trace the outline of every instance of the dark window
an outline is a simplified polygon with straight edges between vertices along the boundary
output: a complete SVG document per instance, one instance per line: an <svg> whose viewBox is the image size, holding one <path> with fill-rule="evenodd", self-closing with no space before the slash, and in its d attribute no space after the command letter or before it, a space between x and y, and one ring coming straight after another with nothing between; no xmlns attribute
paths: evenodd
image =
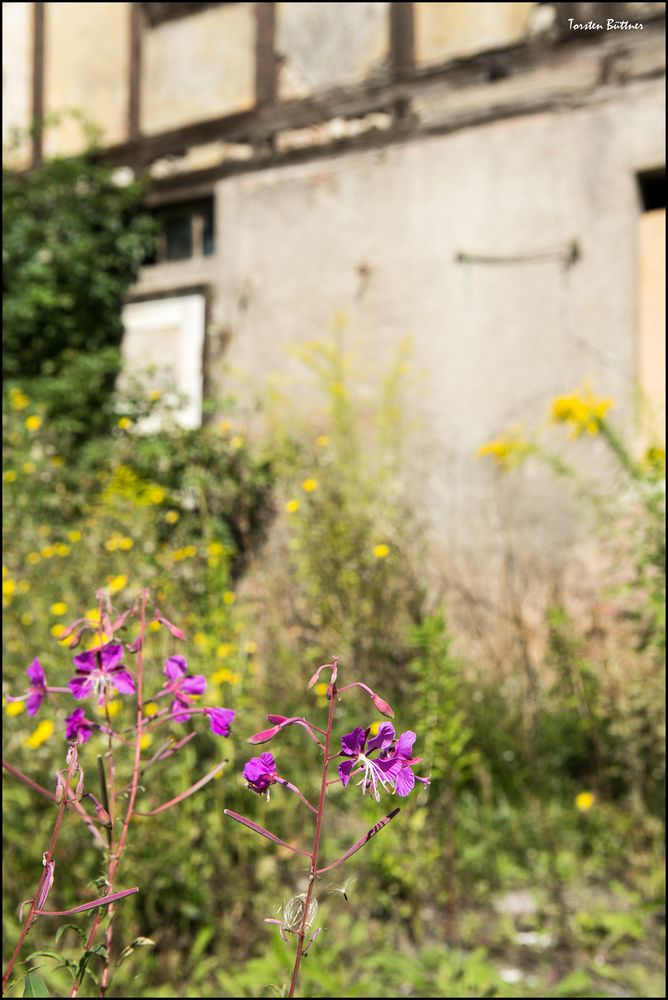
<svg viewBox="0 0 668 1000"><path fill-rule="evenodd" d="M666 185L665 168L662 168L644 172L638 175L638 182L643 211L650 211L666 207Z"/></svg>
<svg viewBox="0 0 668 1000"><path fill-rule="evenodd" d="M213 197L192 202L167 206L154 210L158 226L155 257L149 263L159 263L167 261L176 261L211 255L215 252L215 242Z"/></svg>

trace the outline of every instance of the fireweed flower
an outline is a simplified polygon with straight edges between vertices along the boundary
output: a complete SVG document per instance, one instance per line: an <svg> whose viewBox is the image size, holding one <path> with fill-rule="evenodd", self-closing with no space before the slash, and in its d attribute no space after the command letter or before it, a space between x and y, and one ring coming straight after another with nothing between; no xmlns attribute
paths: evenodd
<svg viewBox="0 0 668 1000"><path fill-rule="evenodd" d="M76 668L76 676L69 681L68 686L76 699L83 699L92 692L98 699L98 704L103 705L111 687L115 688L120 694L135 694L135 684L133 676L120 662L123 657L123 645L109 643L105 645L89 650L74 657L73 662Z"/></svg>
<svg viewBox="0 0 668 1000"><path fill-rule="evenodd" d="M81 744L85 744L91 737L94 724L85 717L85 712L83 708L77 708L71 714L66 717L66 738L68 742L75 740Z"/></svg>
<svg viewBox="0 0 668 1000"><path fill-rule="evenodd" d="M47 692L45 673L38 658L37 657L26 670L26 674L31 682L26 699L26 710L29 716L34 716L37 712L42 702L46 696Z"/></svg>
<svg viewBox="0 0 668 1000"><path fill-rule="evenodd" d="M339 776L346 787L352 776L362 775L358 783L364 795L370 787L376 801L380 801L380 789L387 789L405 798L414 786L416 778L411 768L421 760L411 756L412 748L416 735L408 730L395 741L395 731L392 723L384 723L379 727L377 735L369 739L370 730L357 727L341 738L341 756L348 758L339 765ZM418 778L424 783L429 783L428 779Z"/></svg>
<svg viewBox="0 0 668 1000"><path fill-rule="evenodd" d="M245 766L243 772L243 776L247 782L250 789L260 794L268 793L269 786L277 782L278 777L274 757L270 752L264 752L258 757L252 758Z"/></svg>
<svg viewBox="0 0 668 1000"><path fill-rule="evenodd" d="M163 671L167 679L164 688L166 692L171 692L174 697L170 707L174 721L185 722L188 718L188 709L192 707L192 695L202 695L206 689L206 680L203 675L188 675L187 670L187 663L185 657L178 655L174 655L166 660Z"/></svg>
<svg viewBox="0 0 668 1000"><path fill-rule="evenodd" d="M230 735L230 728L235 716L235 711L227 708L205 708L204 712L209 718L211 731L216 735L227 737Z"/></svg>

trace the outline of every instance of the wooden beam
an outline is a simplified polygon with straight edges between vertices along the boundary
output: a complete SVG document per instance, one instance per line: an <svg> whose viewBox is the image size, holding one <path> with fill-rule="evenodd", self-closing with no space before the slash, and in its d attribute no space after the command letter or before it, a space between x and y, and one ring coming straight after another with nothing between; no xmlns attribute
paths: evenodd
<svg viewBox="0 0 668 1000"><path fill-rule="evenodd" d="M275 2L257 2L255 6L256 16L256 40L255 53L256 63L255 84L256 102L257 106L271 104L276 100L277 92L277 65L275 55Z"/></svg>
<svg viewBox="0 0 668 1000"><path fill-rule="evenodd" d="M414 4L409 2L391 2L390 7L391 23L390 27L391 45L391 58L393 69L397 75L401 75L412 68L414 64Z"/></svg>
<svg viewBox="0 0 668 1000"><path fill-rule="evenodd" d="M133 2L130 6L130 53L129 76L128 125L128 140L138 139L141 134L141 124L140 120L141 106L141 84L142 48L144 17L141 3Z"/></svg>
<svg viewBox="0 0 668 1000"><path fill-rule="evenodd" d="M33 6L33 63L32 86L32 124L33 130L32 153L32 166L38 166L43 160L43 130L45 106L44 95L45 24L45 2L35 2Z"/></svg>

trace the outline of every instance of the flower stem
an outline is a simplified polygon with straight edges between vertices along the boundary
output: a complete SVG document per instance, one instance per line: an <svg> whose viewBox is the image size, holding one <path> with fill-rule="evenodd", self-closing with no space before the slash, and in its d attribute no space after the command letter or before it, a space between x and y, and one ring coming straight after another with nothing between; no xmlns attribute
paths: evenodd
<svg viewBox="0 0 668 1000"><path fill-rule="evenodd" d="M329 751L333 722L336 694L336 684L333 678L328 692L329 698L329 709L323 756L323 766L319 802L317 812L313 846L311 854L311 866L302 919L298 934L297 947L288 998L294 997L304 946L315 881L317 877L317 864L322 828L328 780ZM336 660L333 673L334 679L336 675Z"/></svg>

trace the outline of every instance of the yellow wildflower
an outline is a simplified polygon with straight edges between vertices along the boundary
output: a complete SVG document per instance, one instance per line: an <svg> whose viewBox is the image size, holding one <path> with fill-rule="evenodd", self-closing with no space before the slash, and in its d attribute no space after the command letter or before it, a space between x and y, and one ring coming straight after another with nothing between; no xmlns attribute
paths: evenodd
<svg viewBox="0 0 668 1000"><path fill-rule="evenodd" d="M27 475L31 475L35 473L38 467L32 462L23 463L21 467L23 472Z"/></svg>
<svg viewBox="0 0 668 1000"><path fill-rule="evenodd" d="M116 700L109 700L106 705L96 705L94 709L97 715L106 717L108 715L111 719L119 713L121 706L120 702Z"/></svg>
<svg viewBox="0 0 668 1000"><path fill-rule="evenodd" d="M230 655L234 650L234 646L229 643L221 643L216 650L216 654L218 658L224 659Z"/></svg>
<svg viewBox="0 0 668 1000"><path fill-rule="evenodd" d="M121 429L126 430L124 429L129 429L132 425L132 420L127 417L121 417L117 422L117 426Z"/></svg>
<svg viewBox="0 0 668 1000"><path fill-rule="evenodd" d="M221 684L226 683L230 681L233 675L231 671L227 668L221 668L221 669L213 673L211 677L212 682L216 684Z"/></svg>
<svg viewBox="0 0 668 1000"><path fill-rule="evenodd" d="M208 548L208 552L210 556L218 556L223 554L225 550L224 546L221 542L214 541L209 544Z"/></svg>
<svg viewBox="0 0 668 1000"><path fill-rule="evenodd" d="M155 621L151 621L148 626L148 630L151 632L155 632L159 631L160 627L161 627L159 622Z"/></svg>
<svg viewBox="0 0 668 1000"><path fill-rule="evenodd" d="M165 521L169 524L174 524L179 520L180 516L178 512L174 510L169 510L165 515Z"/></svg>
<svg viewBox="0 0 668 1000"><path fill-rule="evenodd" d="M7 577L9 572L7 566L3 564L2 569L2 577L3 579Z"/></svg>
<svg viewBox="0 0 668 1000"><path fill-rule="evenodd" d="M87 651L92 650L110 641L110 637L105 632L91 634L85 645L85 650Z"/></svg>
<svg viewBox="0 0 668 1000"><path fill-rule="evenodd" d="M127 577L124 575L119 575L115 576L111 576L107 577L108 590L111 597L112 596L123 590L127 583Z"/></svg>
<svg viewBox="0 0 668 1000"><path fill-rule="evenodd" d="M144 707L144 711L146 716L150 718L156 715L159 710L158 705L154 702L148 702Z"/></svg>
<svg viewBox="0 0 668 1000"><path fill-rule="evenodd" d="M232 421L226 419L222 419L218 425L218 429L223 433L228 433L232 429L233 425Z"/></svg>
<svg viewBox="0 0 668 1000"><path fill-rule="evenodd" d="M25 560L31 565L35 565L41 561L42 557L39 552L29 552Z"/></svg>
<svg viewBox="0 0 668 1000"><path fill-rule="evenodd" d="M140 741L140 748L142 751L148 749L152 745L153 741L153 736L146 733L142 735Z"/></svg>
<svg viewBox="0 0 668 1000"><path fill-rule="evenodd" d="M57 555L61 557L66 557L71 552L70 548L67 544L58 542L54 546L54 550Z"/></svg>
<svg viewBox="0 0 668 1000"><path fill-rule="evenodd" d="M51 466L56 468L64 466L64 458L61 456L53 456L50 461Z"/></svg>
<svg viewBox="0 0 668 1000"><path fill-rule="evenodd" d="M30 404L30 398L20 389L15 387L10 390L10 405L12 409L17 410L23 409Z"/></svg>
<svg viewBox="0 0 668 1000"><path fill-rule="evenodd" d="M230 446L235 449L238 449L242 447L244 443L244 438L238 435L233 436L230 441Z"/></svg>
<svg viewBox="0 0 668 1000"><path fill-rule="evenodd" d="M591 435L597 434L609 410L614 404L613 399L597 397L587 382L580 391L575 391L568 395L558 397L553 400L550 411L550 418L557 423L566 423L571 425L571 438L575 439L585 432Z"/></svg>
<svg viewBox="0 0 668 1000"><path fill-rule="evenodd" d="M53 721L49 720L42 720L32 734L23 741L24 745L31 749L37 749L52 736L55 730L55 725Z"/></svg>
<svg viewBox="0 0 668 1000"><path fill-rule="evenodd" d="M25 422L25 426L29 431L34 432L38 431L42 425L42 418L38 415L31 415L26 418Z"/></svg>
<svg viewBox="0 0 668 1000"><path fill-rule="evenodd" d="M16 588L16 584L14 580L10 579L4 579L2 585L2 591L3 597L11 597L14 593Z"/></svg>
<svg viewBox="0 0 668 1000"><path fill-rule="evenodd" d="M245 645L245 652L249 655L254 655L257 651L258 648L256 643L253 641L248 641Z"/></svg>
<svg viewBox="0 0 668 1000"><path fill-rule="evenodd" d="M289 513L294 513L300 508L300 504L299 500L295 499L290 499L285 505L285 510Z"/></svg>
<svg viewBox="0 0 668 1000"><path fill-rule="evenodd" d="M198 645L202 645L206 644L207 640L207 636L201 632L196 632L193 638L193 642Z"/></svg>
<svg viewBox="0 0 668 1000"><path fill-rule="evenodd" d="M329 685L326 683L322 682L315 685L314 690L316 695L321 697L326 696Z"/></svg>
<svg viewBox="0 0 668 1000"><path fill-rule="evenodd" d="M166 496L166 492L162 487L156 486L149 489L148 498L150 504L157 505L161 504L164 500Z"/></svg>
<svg viewBox="0 0 668 1000"><path fill-rule="evenodd" d="M5 708L6 714L11 717L17 716L24 712L25 708L25 704L22 700L7 703Z"/></svg>
<svg viewBox="0 0 668 1000"><path fill-rule="evenodd" d="M10 469L3 472L3 481L7 483L11 483L16 481L17 477L16 470Z"/></svg>
<svg viewBox="0 0 668 1000"><path fill-rule="evenodd" d="M387 557L390 553L390 548L386 543L381 543L374 546L372 551L375 558L379 559L383 559Z"/></svg>
<svg viewBox="0 0 668 1000"><path fill-rule="evenodd" d="M65 602L59 601L51 605L50 610L53 615L58 616L64 615L68 611L68 606Z"/></svg>
<svg viewBox="0 0 668 1000"><path fill-rule="evenodd" d="M378 734L381 723L380 721L374 721L369 728L369 732L370 736L374 737Z"/></svg>
<svg viewBox="0 0 668 1000"><path fill-rule="evenodd" d="M80 541L82 537L81 532L74 530L67 533L68 540L72 543L76 543Z"/></svg>
<svg viewBox="0 0 668 1000"><path fill-rule="evenodd" d="M118 537L110 537L104 544L107 551L112 552L116 551L118 547Z"/></svg>
<svg viewBox="0 0 668 1000"><path fill-rule="evenodd" d="M50 634L57 638L60 637L65 630L65 626L61 623L57 623L50 627Z"/></svg>
<svg viewBox="0 0 668 1000"><path fill-rule="evenodd" d="M507 471L521 464L532 448L531 444L522 438L520 428L516 426L500 437L485 443L477 449L476 458L490 457L503 469Z"/></svg>
<svg viewBox="0 0 668 1000"><path fill-rule="evenodd" d="M312 478L308 478L302 482L302 488L305 492L309 493L313 492L317 489L318 483L316 479Z"/></svg>
<svg viewBox="0 0 668 1000"><path fill-rule="evenodd" d="M133 548L134 543L131 538L126 536L121 538L118 543L118 547L123 550L128 551Z"/></svg>
<svg viewBox="0 0 668 1000"><path fill-rule="evenodd" d="M162 396L162 392L159 390L152 390L149 394L149 400L153 402L160 400Z"/></svg>
<svg viewBox="0 0 668 1000"><path fill-rule="evenodd" d="M596 797L593 793L586 791L579 793L575 798L575 804L577 809L581 812L587 812L593 807L596 801Z"/></svg>
<svg viewBox="0 0 668 1000"><path fill-rule="evenodd" d="M329 439L328 435L319 435L315 440L316 445L319 447L326 447L329 443Z"/></svg>
<svg viewBox="0 0 668 1000"><path fill-rule="evenodd" d="M236 595L231 591L225 591L223 594L223 601L225 605L231 605L235 603L236 599Z"/></svg>
<svg viewBox="0 0 668 1000"><path fill-rule="evenodd" d="M85 614L85 618L92 622L99 622L100 618L100 613L99 608L96 607L88 610Z"/></svg>

